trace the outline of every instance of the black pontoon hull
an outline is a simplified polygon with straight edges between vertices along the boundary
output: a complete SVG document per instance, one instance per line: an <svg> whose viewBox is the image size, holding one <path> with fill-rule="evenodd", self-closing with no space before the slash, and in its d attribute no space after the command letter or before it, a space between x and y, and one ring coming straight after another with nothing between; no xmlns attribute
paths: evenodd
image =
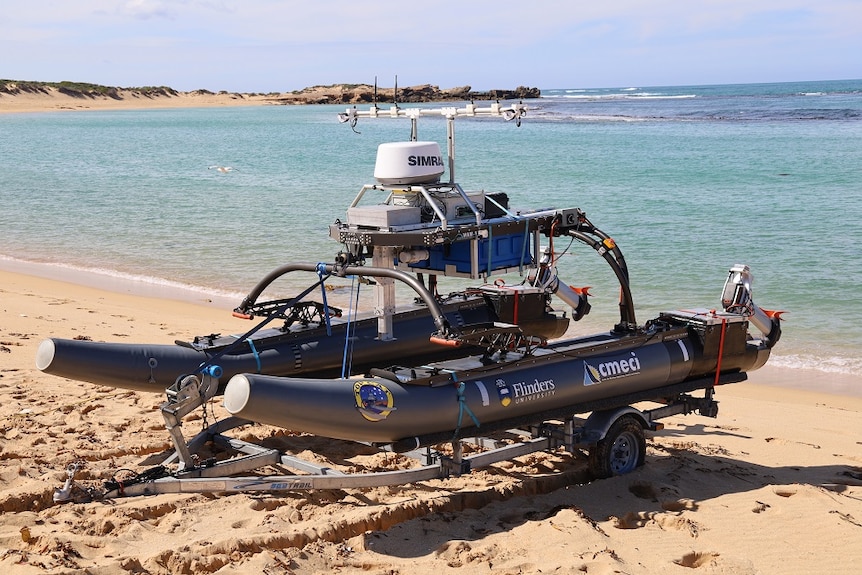
<svg viewBox="0 0 862 575"><path fill-rule="evenodd" d="M399 337L385 342L377 338L377 318L362 319L350 325L343 321L332 324L329 336L324 326L285 332L277 329L264 330L249 338L251 342L238 342L236 337L217 338L207 345L179 344L175 345L112 343L56 338L47 339L40 344L36 358L36 366L45 373L95 384L141 391L161 393L181 376L197 372L202 364L213 361L223 369L223 382L238 373L260 373L285 376L334 377L342 375L346 331L351 330L349 366L354 374L397 362L408 356L423 363L475 353L474 347L446 348L428 342L434 326L426 308L419 306L412 310L395 314L394 321ZM494 313L481 297L440 306L451 325L483 324L494 320ZM558 337L569 322L547 314L546 319L533 322L534 331L546 337ZM236 346L221 355L228 347Z"/></svg>
<svg viewBox="0 0 862 575"><path fill-rule="evenodd" d="M225 389L224 405L230 413L249 420L318 435L361 442L384 443L448 432L500 421L521 418L540 420L545 414L571 408L570 414L580 413L579 406L614 397L623 397L692 380L699 381L698 386L709 385L708 374L744 372L759 368L768 359L769 349L756 340L749 341L744 320L722 325L717 333L708 325L691 326L682 322L659 333L585 338L560 342L517 360L482 366L476 359L447 362L433 376L402 382L395 377L369 377L355 380L337 379L289 378L249 374L234 375Z"/></svg>

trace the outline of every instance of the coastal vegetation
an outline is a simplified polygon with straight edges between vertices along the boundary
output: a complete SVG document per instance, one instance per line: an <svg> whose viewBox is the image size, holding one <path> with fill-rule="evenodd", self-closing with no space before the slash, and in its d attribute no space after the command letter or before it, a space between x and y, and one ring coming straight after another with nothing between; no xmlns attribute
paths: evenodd
<svg viewBox="0 0 862 575"><path fill-rule="evenodd" d="M151 97L156 96L173 96L178 94L177 90L164 86L151 86L127 88L113 87L90 83L66 81L54 82L20 81L14 80L0 79L0 93L5 93L13 95L24 93L36 94L41 93L47 94L54 90L69 96L78 97L98 97L121 98L123 92L130 92L138 95Z"/></svg>
<svg viewBox="0 0 862 575"><path fill-rule="evenodd" d="M120 101L129 98L172 98L184 95L199 96L221 95L236 98L259 98L273 104L317 104L391 102L409 103L460 100L492 100L536 98L540 96L540 89L522 86L509 90L474 91L468 86L444 89L428 84L404 87L394 88L380 88L366 84L342 84L318 85L288 92L252 93L213 92L205 89L200 89L189 92L181 92L167 86L115 87L83 82L62 81L54 82L27 81L0 79L0 95L5 94L13 96L25 94L38 95L60 94L77 99L111 99Z"/></svg>

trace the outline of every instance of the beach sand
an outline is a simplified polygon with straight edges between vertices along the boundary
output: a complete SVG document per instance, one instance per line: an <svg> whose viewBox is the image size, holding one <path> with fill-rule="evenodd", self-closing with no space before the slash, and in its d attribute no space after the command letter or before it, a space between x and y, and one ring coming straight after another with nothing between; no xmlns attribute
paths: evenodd
<svg viewBox="0 0 862 575"><path fill-rule="evenodd" d="M0 93L0 113L27 113L53 111L75 111L174 108L271 105L275 103L273 95L227 93L179 92L175 96L160 95L150 97L126 91L119 91L121 98L113 98L105 96L85 97L76 97L64 94L56 90L49 90L45 93L24 93L16 94Z"/></svg>
<svg viewBox="0 0 862 575"><path fill-rule="evenodd" d="M455 478L387 488L286 493L282 495L175 494L55 504L52 491L63 484L69 463L84 462L77 485L94 488L123 468L141 470L157 463L170 444L158 409L162 396L101 387L42 374L33 365L38 342L51 336L109 341L167 343L213 332L245 332L250 323L231 317L229 307L210 302L157 299L4 271L0 281L0 573L174 574L179 573L308 573L421 574L457 573L724 574L857 573L862 555L862 397L828 393L837 389L859 389L859 381L823 375L804 374L790 385L808 385L807 391L783 386L794 372L767 367L751 374L750 381L717 389L720 411L717 420L694 415L669 417L664 430L650 434L646 465L629 475L589 483L583 457L541 452ZM389 469L404 465L399 457L371 453L348 443L292 436L275 428L254 426L241 433L242 438L285 442L338 468ZM199 430L200 416L187 418L187 434ZM214 416L226 415L216 402Z"/></svg>

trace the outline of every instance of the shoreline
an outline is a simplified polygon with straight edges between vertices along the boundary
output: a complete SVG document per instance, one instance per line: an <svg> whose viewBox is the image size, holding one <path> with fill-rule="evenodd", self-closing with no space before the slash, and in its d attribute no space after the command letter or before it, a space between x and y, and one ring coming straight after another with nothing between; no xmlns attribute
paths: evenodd
<svg viewBox="0 0 862 575"><path fill-rule="evenodd" d="M282 106L320 104L372 104L376 95L380 104L391 103L394 98L394 88L377 88L369 85L354 85L342 84L308 87L298 91L265 94L198 91L180 92L167 88L144 90L100 87L103 91L72 90L37 84L21 88L14 82L0 83L0 115L7 113L25 113L85 111L229 107L246 106ZM398 103L436 102L537 98L541 93L539 89L521 86L513 90L492 90L488 92L473 92L470 86L446 89L428 85L399 88Z"/></svg>
<svg viewBox="0 0 862 575"><path fill-rule="evenodd" d="M9 273L99 290L108 294L129 295L157 300L166 300L217 308L234 309L246 294L226 295L179 284L174 285L137 280L130 277L122 277L92 270L74 268L58 264L44 263L21 260L0 256L0 274Z"/></svg>
<svg viewBox="0 0 862 575"><path fill-rule="evenodd" d="M0 114L17 114L53 112L158 109L204 108L275 105L269 96L259 95L221 93L215 94L179 93L175 96L164 95L151 97L129 94L119 100L105 96L87 97L75 97L55 91L45 94L23 94L11 95L7 93L0 93Z"/></svg>

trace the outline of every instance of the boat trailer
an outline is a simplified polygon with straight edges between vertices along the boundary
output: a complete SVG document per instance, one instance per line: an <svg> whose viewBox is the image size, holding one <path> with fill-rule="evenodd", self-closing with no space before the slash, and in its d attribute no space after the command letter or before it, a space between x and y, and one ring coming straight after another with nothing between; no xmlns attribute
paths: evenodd
<svg viewBox="0 0 862 575"><path fill-rule="evenodd" d="M218 385L218 369L211 369L196 383L194 375L187 377L168 393L170 398L161 409L175 449L161 464L129 477L112 477L101 492L89 491L91 498L107 498L174 493L278 492L333 489L357 489L398 485L461 476L490 465L540 451L561 450L570 454L587 453L589 474L597 479L628 473L644 463L645 432L663 429L659 420L674 415L696 413L715 418L718 412L718 404L713 397L714 386L745 381L746 373L725 374L717 380L711 377L585 405L583 413L592 412L585 419L574 415L556 420L537 415L533 423L506 428L519 422L499 422L482 436L454 438L447 444L414 449L400 453L417 461L417 466L409 469L348 473L271 448L228 436L227 432L253 423L236 417L228 417L208 426L186 443L181 430L181 417L208 403ZM82 467L76 463L68 468L69 477L63 487L54 491L54 503L73 500L74 476ZM197 452L207 444L238 455L222 461L199 459ZM292 473L280 475L255 474L255 470L269 466L281 467ZM646 401L657 402L659 406L641 410L629 404ZM395 452L394 445L375 446L382 451ZM689 392L703 389L703 397L695 397ZM170 471L179 461L180 471Z"/></svg>

